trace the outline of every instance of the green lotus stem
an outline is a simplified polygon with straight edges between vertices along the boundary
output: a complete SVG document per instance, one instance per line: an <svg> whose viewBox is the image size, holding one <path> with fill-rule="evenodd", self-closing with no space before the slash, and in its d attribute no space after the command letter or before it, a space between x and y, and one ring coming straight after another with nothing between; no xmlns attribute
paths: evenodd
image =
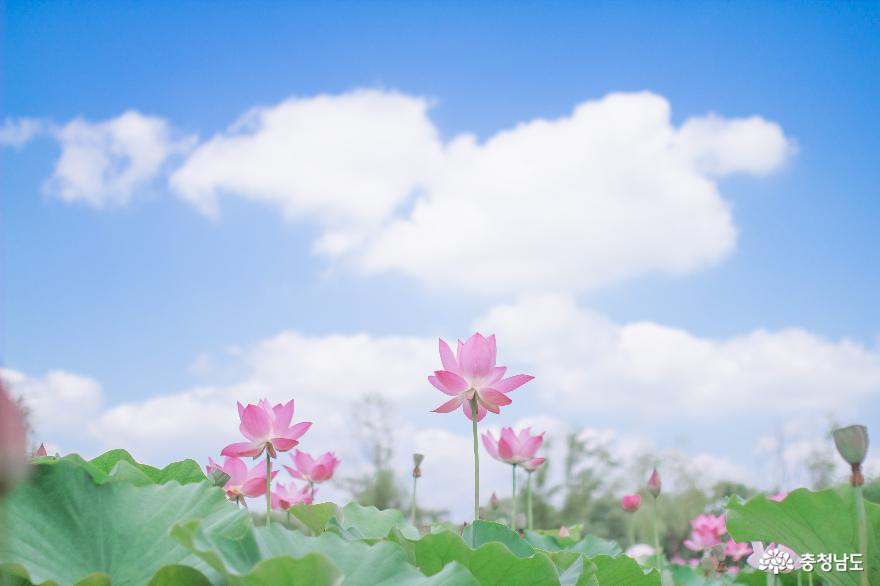
<svg viewBox="0 0 880 586"><path fill-rule="evenodd" d="M813 579L812 572L808 572L807 574L808 582L808 586L813 586Z"/></svg>
<svg viewBox="0 0 880 586"><path fill-rule="evenodd" d="M479 451L478 447L477 408L476 396L470 400L472 419L473 447L474 457L474 521L479 520Z"/></svg>
<svg viewBox="0 0 880 586"><path fill-rule="evenodd" d="M527 477L527 524L529 531L533 530L533 520L532 497L532 473L533 472L529 471Z"/></svg>
<svg viewBox="0 0 880 586"><path fill-rule="evenodd" d="M271 457L267 452L267 459L266 457L267 465L266 488L266 512L267 510L266 524L268 527L271 523L271 498L270 494L271 488Z"/></svg>
<svg viewBox="0 0 880 586"><path fill-rule="evenodd" d="M309 481L308 486L309 486L310 496L310 504L314 504L315 487L313 481Z"/></svg>
<svg viewBox="0 0 880 586"><path fill-rule="evenodd" d="M652 506L653 518L653 528L655 552L655 557L656 567L659 572L661 569L660 558L661 554L659 537L657 507L657 497L655 496L652 501L653 507Z"/></svg>
<svg viewBox="0 0 880 586"><path fill-rule="evenodd" d="M517 529L517 509L516 486L516 466L515 463L512 467L512 504L511 527L516 531Z"/></svg>
<svg viewBox="0 0 880 586"><path fill-rule="evenodd" d="M802 576L803 572L799 570L798 570L796 576L797 574L797 586L802 586Z"/></svg>
<svg viewBox="0 0 880 586"><path fill-rule="evenodd" d="M858 524L859 541L861 557L864 564L868 564L868 543L867 530L866 513L863 494L863 489L861 484L854 486L856 513ZM860 572L860 586L869 586L867 570Z"/></svg>
<svg viewBox="0 0 880 586"><path fill-rule="evenodd" d="M417 509L416 498L416 494L417 478L415 475L413 478L412 496L411 509L411 521L412 525L416 526L416 515Z"/></svg>

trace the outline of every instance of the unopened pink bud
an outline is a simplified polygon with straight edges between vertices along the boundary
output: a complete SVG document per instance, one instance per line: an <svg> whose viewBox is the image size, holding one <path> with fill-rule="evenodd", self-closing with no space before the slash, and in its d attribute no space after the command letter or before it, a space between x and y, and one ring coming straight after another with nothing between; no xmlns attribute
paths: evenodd
<svg viewBox="0 0 880 586"><path fill-rule="evenodd" d="M647 489L655 498L658 497L661 492L662 483L658 472L656 468L654 468L650 477L647 484Z"/></svg>

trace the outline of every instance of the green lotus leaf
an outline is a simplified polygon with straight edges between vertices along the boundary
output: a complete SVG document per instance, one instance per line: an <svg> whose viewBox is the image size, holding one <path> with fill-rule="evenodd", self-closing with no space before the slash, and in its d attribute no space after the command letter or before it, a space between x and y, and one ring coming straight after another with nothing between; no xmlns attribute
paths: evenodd
<svg viewBox="0 0 880 586"><path fill-rule="evenodd" d="M415 563L426 575L433 575L439 572L453 562L458 562L469 570L481 585L497 585L502 584L506 586L529 585L555 585L559 583L558 573L552 561L542 552L534 552L530 557L515 555L502 541L486 541L473 550L459 534L449 531L444 531L427 535L414 542ZM481 531L478 526L476 531L479 536Z"/></svg>
<svg viewBox="0 0 880 586"><path fill-rule="evenodd" d="M473 548L477 548L482 545L491 542L499 542L503 544L515 555L522 557L529 557L535 554L535 549L516 532L508 527L497 523L477 520L472 524L467 526L462 533L463 540Z"/></svg>
<svg viewBox="0 0 880 586"><path fill-rule="evenodd" d="M731 498L727 504L727 528L732 538L739 542L760 541L766 543L782 543L800 554L809 553L849 554L859 552L857 525L855 519L854 488L847 486L814 492L803 488L793 491L781 502L770 501L765 496L757 496L745 502L738 498ZM880 585L880 505L865 501L868 529L868 541L869 557L863 565L869 576L869 583ZM860 572L824 572L817 564L812 572L835 586L858 586Z"/></svg>
<svg viewBox="0 0 880 586"><path fill-rule="evenodd" d="M256 527L247 516L236 519L235 524L208 526L197 520L176 526L172 531L173 536L184 546L200 557L216 571L232 580L247 579L265 559L279 565L285 559L299 560L311 554L319 554L326 557L343 574L345 586L371 586L380 584L386 586L473 586L477 583L467 570L458 564L450 564L435 575L427 577L409 562L402 548L389 540L374 544L346 539L332 532L327 532L316 537L306 536L299 532L290 530L278 524ZM233 583L250 584L238 580Z"/></svg>
<svg viewBox="0 0 880 586"><path fill-rule="evenodd" d="M52 581L62 584L73 584L94 573L103 573L110 577L114 586L147 584L158 569L170 564L181 564L207 570L207 566L170 536L170 528L184 518L210 518L212 523L229 523L239 513L226 500L222 491L206 483L181 485L176 482L139 486L126 482L96 482L92 475L100 467L62 458L50 463L39 463L29 483L20 486L3 501L0 512L4 517L8 531L0 546L0 567L19 573L35 584Z"/></svg>

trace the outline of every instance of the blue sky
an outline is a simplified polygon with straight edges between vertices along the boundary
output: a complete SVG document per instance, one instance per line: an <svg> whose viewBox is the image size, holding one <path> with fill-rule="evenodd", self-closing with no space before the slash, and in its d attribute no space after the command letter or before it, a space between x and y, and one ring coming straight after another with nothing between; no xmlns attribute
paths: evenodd
<svg viewBox="0 0 880 586"><path fill-rule="evenodd" d="M250 376L235 354L288 330L316 338L364 333L372 338L464 336L494 308L522 300L517 284L484 293L424 279L411 269L351 270L353 261L313 252L327 225L309 213L293 219L250 196L221 196L219 216L211 218L178 195L167 179L199 148L254 107L273 108L290 98L345 95L359 88L428 99L428 117L442 144L471 132L479 144L533 119L564 119L579 104L617 92L651 92L669 102L672 128L711 113L729 120L756 116L784 132L787 153L764 172L719 173L710 178L729 209L737 241L717 255L679 271L646 269L593 286L549 287L544 293L575 299L577 308L620 325L651 322L720 344L754 332L798 328L822 341L830 367L811 392L824 397L844 387L855 389L852 403L833 410L826 404L798 413L801 430L820 427L823 416L880 415L878 403L878 243L880 127L875 109L880 93L880 7L875 3L512 3L151 3L48 3L7 1L3 8L3 117L9 125L27 118L56 129L81 116L89 125L111 120L130 110L165 121L175 140L198 136L126 195L125 203L99 206L64 200L46 186L63 148L54 129L40 133L24 144L2 148L2 364L34 383L54 370L75 373L101 385L101 410L207 385L226 387ZM586 407L572 416L550 395L537 408L518 401L498 425L537 414L576 426L609 427L659 446L701 446L717 415L696 411L682 416L686 428L612 410L599 414ZM785 415L744 426L742 413L731 416L730 436L743 443L767 434ZM412 415L401 415L419 424L463 432L462 422ZM742 458L727 447L718 449L739 465L753 462L752 446ZM533 369L524 349L512 352L518 370ZM411 196L394 208L394 217L406 217L415 200ZM769 377L781 385L796 385L798 376ZM839 356L841 343L855 346L856 354ZM439 398L427 386L425 411ZM463 238L453 225L448 238Z"/></svg>

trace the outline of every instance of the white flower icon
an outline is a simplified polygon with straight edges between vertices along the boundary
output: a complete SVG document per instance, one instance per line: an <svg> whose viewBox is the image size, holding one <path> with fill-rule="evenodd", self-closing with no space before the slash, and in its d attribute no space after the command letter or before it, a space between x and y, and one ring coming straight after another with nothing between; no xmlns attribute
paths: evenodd
<svg viewBox="0 0 880 586"><path fill-rule="evenodd" d="M757 568L763 571L771 572L775 575L792 571L795 567L795 563L791 555L787 552L775 547L770 547L764 551Z"/></svg>

